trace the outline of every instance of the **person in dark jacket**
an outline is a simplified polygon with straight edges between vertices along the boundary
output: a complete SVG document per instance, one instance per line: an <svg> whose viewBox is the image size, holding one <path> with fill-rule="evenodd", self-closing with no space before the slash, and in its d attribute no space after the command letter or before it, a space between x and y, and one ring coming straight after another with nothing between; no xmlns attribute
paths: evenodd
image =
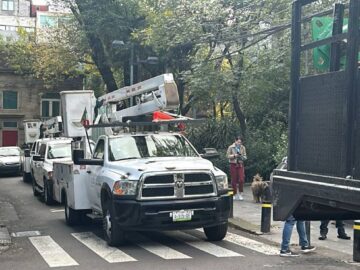
<svg viewBox="0 0 360 270"><path fill-rule="evenodd" d="M342 220L336 220L336 227L338 231L338 238L346 240L350 240L351 238L351 237L347 235L344 228L344 224ZM320 230L320 235L319 240L325 240L327 239L328 227L330 220L323 220L321 221Z"/></svg>

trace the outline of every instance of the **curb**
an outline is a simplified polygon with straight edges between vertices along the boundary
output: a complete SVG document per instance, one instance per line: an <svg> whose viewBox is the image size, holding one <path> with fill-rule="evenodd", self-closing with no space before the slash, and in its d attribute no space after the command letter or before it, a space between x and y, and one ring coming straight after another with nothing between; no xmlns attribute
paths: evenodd
<svg viewBox="0 0 360 270"><path fill-rule="evenodd" d="M259 226L253 224L248 222L248 221L238 218L229 218L228 223L230 227L243 231L249 233L257 235L261 235L264 233L260 232Z"/></svg>
<svg viewBox="0 0 360 270"><path fill-rule="evenodd" d="M11 244L11 238L9 233L8 230L5 225L0 224L0 247L5 246L7 246Z"/></svg>

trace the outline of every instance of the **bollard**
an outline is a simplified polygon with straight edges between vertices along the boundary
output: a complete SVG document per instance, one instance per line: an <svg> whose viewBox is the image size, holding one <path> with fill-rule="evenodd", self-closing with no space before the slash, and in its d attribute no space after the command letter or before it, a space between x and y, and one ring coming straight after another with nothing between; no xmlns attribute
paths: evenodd
<svg viewBox="0 0 360 270"><path fill-rule="evenodd" d="M270 232L271 220L271 210L272 206L271 203L266 203L265 201L262 205L261 222L261 232L265 233L269 233Z"/></svg>
<svg viewBox="0 0 360 270"><path fill-rule="evenodd" d="M233 218L233 196L234 194L233 189L229 189L228 192L229 197L230 195L230 210L229 217L232 218Z"/></svg>
<svg viewBox="0 0 360 270"><path fill-rule="evenodd" d="M355 220L354 223L353 230L354 228L353 252L353 261L358 262L360 262L360 220Z"/></svg>
<svg viewBox="0 0 360 270"><path fill-rule="evenodd" d="M311 222L309 221L305 221L305 230L308 242L309 247L311 244Z"/></svg>

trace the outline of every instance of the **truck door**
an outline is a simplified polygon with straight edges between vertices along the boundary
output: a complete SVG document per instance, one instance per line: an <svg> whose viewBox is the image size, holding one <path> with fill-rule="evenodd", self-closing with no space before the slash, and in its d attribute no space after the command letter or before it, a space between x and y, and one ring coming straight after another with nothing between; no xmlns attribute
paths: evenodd
<svg viewBox="0 0 360 270"><path fill-rule="evenodd" d="M36 181L36 183L42 187L43 185L43 170L42 172L43 165L43 161L34 161L33 159L34 165L34 177ZM41 144L38 154L39 155L43 158L45 158L46 146L46 144Z"/></svg>
<svg viewBox="0 0 360 270"><path fill-rule="evenodd" d="M102 166L92 165L88 167L87 172L90 176L90 187L89 194L90 198L89 198L93 209L101 210L101 199L100 195L101 191L101 187L102 183L100 178L101 174ZM104 159L105 141L102 139L100 139L97 144L93 155L93 159Z"/></svg>
<svg viewBox="0 0 360 270"><path fill-rule="evenodd" d="M32 178L34 178L34 174L35 164L33 160L33 155L36 155L37 153L37 149L40 147L38 147L40 143L39 141L36 141L32 146L30 153L29 163L30 165L30 172L32 176Z"/></svg>

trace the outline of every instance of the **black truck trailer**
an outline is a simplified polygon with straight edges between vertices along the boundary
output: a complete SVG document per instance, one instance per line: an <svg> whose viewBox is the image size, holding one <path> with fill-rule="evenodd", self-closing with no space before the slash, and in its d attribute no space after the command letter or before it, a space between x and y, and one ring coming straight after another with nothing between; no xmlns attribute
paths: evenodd
<svg viewBox="0 0 360 270"><path fill-rule="evenodd" d="M304 11L318 2L314 0L297 0L293 2L292 17L292 33L291 40L292 52L291 81L288 159L287 170L275 170L272 184L274 220L284 220L292 213L296 219L309 220L336 219L360 219L360 99L359 48L360 34L359 30L360 0L351 0L347 3L335 5L334 9L316 14L333 18L332 33L329 37L314 41L305 42L302 34L304 24L308 22L312 16L303 16ZM302 76L305 51L312 52L316 47L330 45L330 60L329 69L324 72L309 76ZM345 20L348 25L347 29L343 27Z"/></svg>

